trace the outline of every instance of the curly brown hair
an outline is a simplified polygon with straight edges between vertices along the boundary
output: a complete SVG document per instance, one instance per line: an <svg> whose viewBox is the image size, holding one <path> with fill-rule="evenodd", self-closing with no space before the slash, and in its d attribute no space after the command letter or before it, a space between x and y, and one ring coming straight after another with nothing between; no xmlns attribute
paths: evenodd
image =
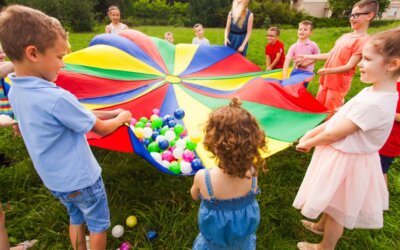
<svg viewBox="0 0 400 250"><path fill-rule="evenodd" d="M242 108L239 98L234 97L228 106L223 106L212 112L210 114L204 130L205 134L204 141L205 148L213 154L213 157L217 158L218 164L223 171L229 175L242 178L246 177L246 173L252 166L256 166L253 176L258 175L257 166L264 165L264 161L261 156L259 150L266 149L266 136L264 132L260 127L255 117L249 113L246 109Z"/></svg>

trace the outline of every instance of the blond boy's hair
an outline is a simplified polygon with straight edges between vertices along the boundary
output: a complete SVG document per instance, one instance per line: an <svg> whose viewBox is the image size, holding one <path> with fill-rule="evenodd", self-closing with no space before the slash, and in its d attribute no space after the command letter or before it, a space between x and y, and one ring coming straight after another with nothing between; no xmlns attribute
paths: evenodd
<svg viewBox="0 0 400 250"><path fill-rule="evenodd" d="M171 32L166 32L164 35L165 38L170 37L168 36L173 36L173 33Z"/></svg>
<svg viewBox="0 0 400 250"><path fill-rule="evenodd" d="M46 49L53 47L56 41L59 37L66 39L66 33L59 21L55 18L48 16L42 12L31 8L19 5L10 5L1 12L0 17L0 41L5 52L12 61L22 61L24 57L24 50L26 47L31 45L36 47L40 53L44 53Z"/></svg>
<svg viewBox="0 0 400 250"><path fill-rule="evenodd" d="M195 24L193 28L195 29L201 26L203 29L203 25L199 23Z"/></svg>
<svg viewBox="0 0 400 250"><path fill-rule="evenodd" d="M375 0L362 0L354 4L353 9L354 7L365 8L367 12L371 13L372 11L374 14L374 16L372 20L371 21L376 17L379 10L379 3Z"/></svg>
<svg viewBox="0 0 400 250"><path fill-rule="evenodd" d="M271 27L267 30L270 31L271 31L275 32L276 36L279 36L280 34L280 29L277 27Z"/></svg>
<svg viewBox="0 0 400 250"><path fill-rule="evenodd" d="M314 28L313 22L309 20L304 20L300 22L299 25L299 26L302 25L310 26L310 28L311 32Z"/></svg>
<svg viewBox="0 0 400 250"><path fill-rule="evenodd" d="M112 5L108 8L108 14L112 13L111 12L111 11L116 10L118 10L120 13L120 10L118 6Z"/></svg>

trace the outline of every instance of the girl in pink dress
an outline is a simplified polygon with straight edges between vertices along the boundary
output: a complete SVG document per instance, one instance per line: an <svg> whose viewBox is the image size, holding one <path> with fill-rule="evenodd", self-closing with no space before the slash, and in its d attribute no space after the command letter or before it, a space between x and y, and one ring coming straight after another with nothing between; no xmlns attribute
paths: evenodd
<svg viewBox="0 0 400 250"><path fill-rule="evenodd" d="M300 140L296 148L300 152L308 152L312 147L316 147L312 159L294 202L293 206L301 210L302 215L314 220L322 213L320 221L316 223L302 219L303 226L316 234L324 235L322 241L316 245L306 242L298 242L298 249L334 249L343 232L344 227L349 229L358 228L383 228L383 211L388 209L388 193L381 168L378 151L383 145L388 137L392 127L395 114L398 97L396 86L396 81L400 74L400 28L379 33L373 36L365 46L362 55L362 59L359 64L362 82L373 83L371 87L365 88L347 103L328 121L308 132Z"/></svg>

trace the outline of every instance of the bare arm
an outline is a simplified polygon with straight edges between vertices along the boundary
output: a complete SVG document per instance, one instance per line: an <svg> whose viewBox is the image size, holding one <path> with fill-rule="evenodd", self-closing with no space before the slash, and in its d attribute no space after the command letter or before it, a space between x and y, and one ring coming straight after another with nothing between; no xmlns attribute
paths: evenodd
<svg viewBox="0 0 400 250"><path fill-rule="evenodd" d="M14 66L12 62L4 62L0 64L0 78L4 78L5 77L10 73L14 71Z"/></svg>
<svg viewBox="0 0 400 250"><path fill-rule="evenodd" d="M324 130L326 126L326 122L325 122L314 128L306 132L304 136L301 139L300 137L299 143L306 141L315 136Z"/></svg>
<svg viewBox="0 0 400 250"><path fill-rule="evenodd" d="M268 70L272 70L275 65L276 65L280 58L281 56L283 54L278 52L276 55L276 57L274 61L269 65Z"/></svg>
<svg viewBox="0 0 400 250"><path fill-rule="evenodd" d="M302 58L304 59L319 60L327 60L327 59L329 55L329 53L322 53L324 54L320 54L310 55L312 54L307 55L303 55Z"/></svg>
<svg viewBox="0 0 400 250"><path fill-rule="evenodd" d="M282 79L283 80L288 78L288 76L287 72L290 65L290 63L292 59L292 57L290 53L288 53L287 58L286 56L284 64L283 68Z"/></svg>
<svg viewBox="0 0 400 250"><path fill-rule="evenodd" d="M105 136L113 132L125 123L129 123L132 119L132 114L128 111L124 111L120 113L115 117L111 119L105 120L97 119L92 131L102 136Z"/></svg>
<svg viewBox="0 0 400 250"><path fill-rule="evenodd" d="M253 22L254 17L252 13L249 17L248 23L247 26L247 32L244 40L240 47L238 49L239 52L243 52L245 47L247 44L250 38L252 32Z"/></svg>
<svg viewBox="0 0 400 250"><path fill-rule="evenodd" d="M125 110L121 109L116 109L114 110L107 111L101 110L94 110L92 111L95 116L100 119L106 119L104 120L115 118L119 114Z"/></svg>
<svg viewBox="0 0 400 250"><path fill-rule="evenodd" d="M111 28L108 24L105 28L105 33L111 33Z"/></svg>
<svg viewBox="0 0 400 250"><path fill-rule="evenodd" d="M330 74L334 74L347 72L355 67L360 60L361 59L361 55L353 55L350 59L345 65L333 68L323 68L317 71L319 72L316 72L320 75Z"/></svg>
<svg viewBox="0 0 400 250"><path fill-rule="evenodd" d="M199 200L200 190L200 184L201 182L204 178L204 170L199 170L196 174L194 178L194 181L190 191L192 196L193 200Z"/></svg>
<svg viewBox="0 0 400 250"><path fill-rule="evenodd" d="M267 54L266 57L266 69L267 71L271 63L271 59Z"/></svg>
<svg viewBox="0 0 400 250"><path fill-rule="evenodd" d="M395 122L400 122L400 113L396 113L395 118Z"/></svg>
<svg viewBox="0 0 400 250"><path fill-rule="evenodd" d="M230 42L228 38L229 37L231 22L231 12L229 12L228 15L225 29L224 38L224 45L227 46L227 45L231 43Z"/></svg>
<svg viewBox="0 0 400 250"><path fill-rule="evenodd" d="M337 124L334 128L328 131L325 130L321 132L315 136L307 140L305 140L298 144L296 147L297 150L303 152L307 152L313 147L321 145L326 145L334 142L346 136L355 132L360 129L358 126L349 119L345 118Z"/></svg>

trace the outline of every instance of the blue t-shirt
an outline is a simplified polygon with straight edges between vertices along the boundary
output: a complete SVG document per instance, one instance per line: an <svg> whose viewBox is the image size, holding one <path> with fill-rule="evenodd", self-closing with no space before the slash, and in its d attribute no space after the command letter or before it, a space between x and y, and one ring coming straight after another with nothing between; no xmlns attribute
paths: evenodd
<svg viewBox="0 0 400 250"><path fill-rule="evenodd" d="M35 77L16 77L13 72L9 77L12 83L9 95L9 101L18 120L21 133L30 156L37 171L45 186L51 190L61 192L69 192L84 188L94 184L101 174L101 169L92 153L84 134L91 130L95 124L96 118L92 112L84 108L72 94L43 79Z"/></svg>

